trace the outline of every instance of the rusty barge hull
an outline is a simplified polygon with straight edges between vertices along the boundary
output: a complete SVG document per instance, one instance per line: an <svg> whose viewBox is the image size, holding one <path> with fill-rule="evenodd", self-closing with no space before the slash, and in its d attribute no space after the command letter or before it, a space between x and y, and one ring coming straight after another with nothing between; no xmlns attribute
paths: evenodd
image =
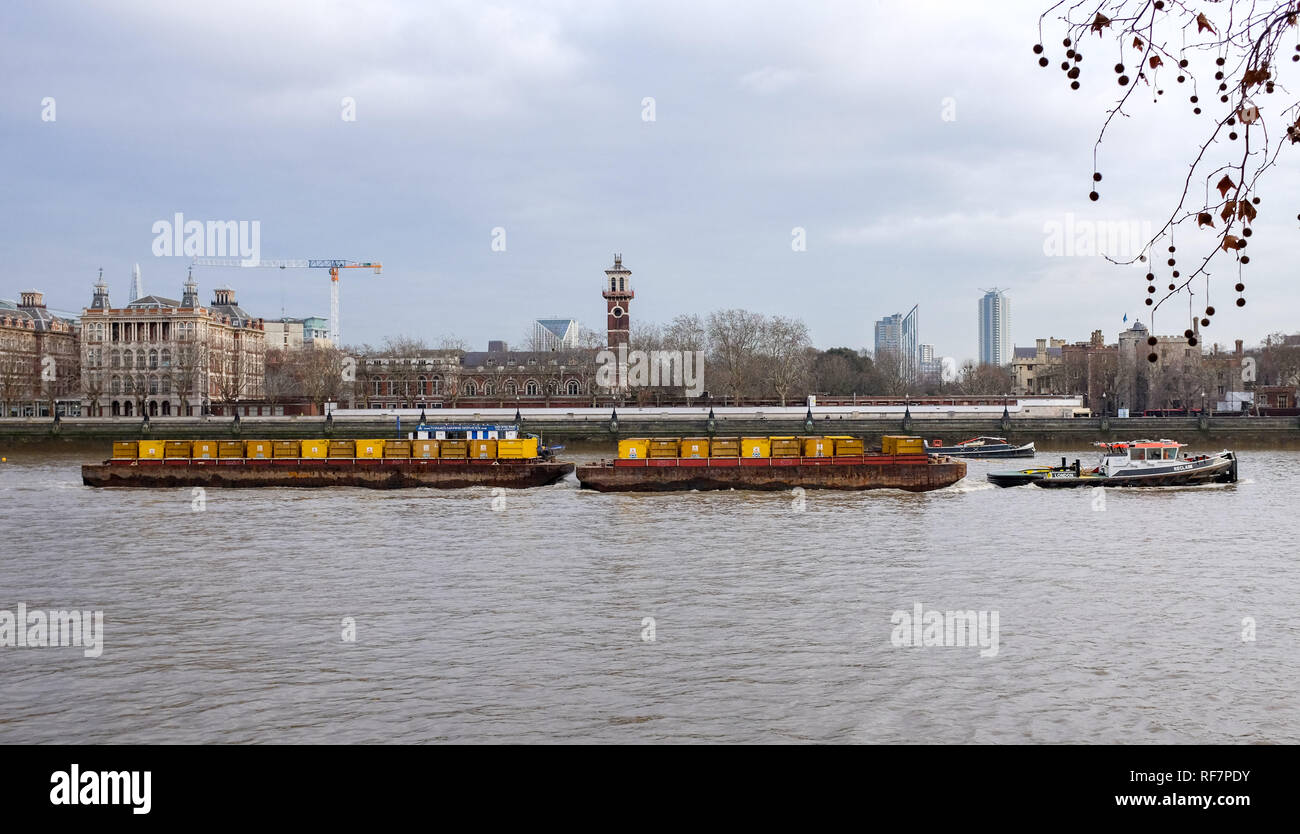
<svg viewBox="0 0 1300 834"><path fill-rule="evenodd" d="M608 462L578 466L577 476L583 488L606 492L652 492L725 489L780 491L796 488L843 490L895 489L918 492L940 489L960 481L966 474L966 462L952 459L926 459L922 456L863 456L851 461L827 458L817 462L771 463L743 460L720 464L717 460L641 461L633 465L621 465Z"/></svg>
<svg viewBox="0 0 1300 834"><path fill-rule="evenodd" d="M357 487L376 489L496 487L523 488L554 484L575 469L571 462L482 462L430 460L426 461L346 461L320 460L307 463L277 460L237 461L195 461L87 464L82 467L83 484L94 487L123 487L168 488L175 487L242 488L290 487L297 488Z"/></svg>

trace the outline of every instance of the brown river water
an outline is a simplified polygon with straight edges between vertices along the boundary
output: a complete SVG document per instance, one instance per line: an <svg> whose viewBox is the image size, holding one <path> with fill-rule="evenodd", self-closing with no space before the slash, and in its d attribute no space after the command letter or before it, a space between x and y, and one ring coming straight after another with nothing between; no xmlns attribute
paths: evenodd
<svg viewBox="0 0 1300 834"><path fill-rule="evenodd" d="M1300 742L1300 628L1294 510L1300 452L1243 452L1239 484L1131 491L996 489L983 480L987 470L1026 467L1031 461L972 461L965 481L938 492L602 494L579 490L576 481L522 491L212 490L94 490L80 485L79 464L104 457L102 448L6 446L0 469L0 609L103 611L102 655L88 658L80 647L0 646L0 743L563 742ZM997 619L995 655L989 645L897 645L895 612L911 612L975 611ZM600 457L601 449L566 451L578 461ZM344 640L345 617L354 622L355 640Z"/></svg>

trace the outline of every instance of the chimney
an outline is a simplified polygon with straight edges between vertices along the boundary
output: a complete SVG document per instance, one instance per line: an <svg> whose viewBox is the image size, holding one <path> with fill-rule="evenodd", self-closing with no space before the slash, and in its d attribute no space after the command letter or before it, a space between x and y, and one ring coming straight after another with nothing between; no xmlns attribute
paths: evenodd
<svg viewBox="0 0 1300 834"><path fill-rule="evenodd" d="M227 287L214 289L214 305L235 305L235 295L233 290Z"/></svg>
<svg viewBox="0 0 1300 834"><path fill-rule="evenodd" d="M1104 337L1102 329L1097 329L1092 332L1091 341L1091 345L1094 347L1100 347L1104 346Z"/></svg>
<svg viewBox="0 0 1300 834"><path fill-rule="evenodd" d="M1243 354L1244 350L1243 343L1243 339L1235 339L1235 354L1240 358Z"/></svg>
<svg viewBox="0 0 1300 834"><path fill-rule="evenodd" d="M40 291L34 290L29 290L20 292L20 302L19 307L24 308L44 308L43 295Z"/></svg>

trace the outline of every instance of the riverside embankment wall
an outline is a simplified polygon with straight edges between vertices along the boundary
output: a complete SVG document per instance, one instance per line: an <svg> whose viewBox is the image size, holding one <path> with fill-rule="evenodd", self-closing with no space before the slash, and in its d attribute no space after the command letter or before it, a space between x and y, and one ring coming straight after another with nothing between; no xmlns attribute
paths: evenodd
<svg viewBox="0 0 1300 834"><path fill-rule="evenodd" d="M620 416L616 426L607 418L558 415L523 419L522 430L541 435L546 442L581 442L613 445L619 437L652 436L761 436L840 434L876 438L883 434L914 434L949 445L977 435L999 435L1014 443L1034 442L1042 449L1077 449L1099 440L1122 440L1138 438L1170 438L1198 447L1217 445L1233 448L1300 448L1300 419L1289 417L1141 418L923 418L907 421L892 417L817 417L810 432L803 419L728 415L708 420L707 416L681 418ZM230 418L156 418L146 425L138 418L67 418L55 423L48 418L0 418L0 445L39 443L78 443L149 438L162 439L225 439L398 438L397 422L392 416L342 417L331 420L315 417L249 417L237 423ZM513 423L491 415L480 420L460 419L456 422ZM400 437L415 427L416 420L402 419Z"/></svg>

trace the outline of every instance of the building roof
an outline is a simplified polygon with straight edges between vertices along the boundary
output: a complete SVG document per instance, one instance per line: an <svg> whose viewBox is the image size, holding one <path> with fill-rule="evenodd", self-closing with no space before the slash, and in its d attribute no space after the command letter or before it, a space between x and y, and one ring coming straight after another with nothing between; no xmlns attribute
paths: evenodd
<svg viewBox="0 0 1300 834"><path fill-rule="evenodd" d="M537 323L559 339L564 339L568 330L576 324L576 320L572 319L537 319Z"/></svg>
<svg viewBox="0 0 1300 834"><path fill-rule="evenodd" d="M179 308L180 304L177 300L155 295L148 295L131 302L126 306L129 308L153 308L162 307Z"/></svg>
<svg viewBox="0 0 1300 834"><path fill-rule="evenodd" d="M461 364L465 368L490 367L509 367L528 366L531 359L533 366L554 364L575 365L590 361L595 352L595 349L585 350L578 349L563 351L475 351L463 353Z"/></svg>
<svg viewBox="0 0 1300 834"><path fill-rule="evenodd" d="M44 306L35 307L22 305L8 300L0 299L0 309L5 317L21 322L31 321L33 330L46 331L55 329L55 323L61 323L60 329L71 329L75 324L75 320L53 314ZM26 326L24 323L18 326Z"/></svg>
<svg viewBox="0 0 1300 834"><path fill-rule="evenodd" d="M1037 357L1037 347L1017 347L1014 348L1014 359L1031 359ZM1063 354L1061 347L1047 347L1045 350L1046 355L1050 357L1061 357Z"/></svg>

